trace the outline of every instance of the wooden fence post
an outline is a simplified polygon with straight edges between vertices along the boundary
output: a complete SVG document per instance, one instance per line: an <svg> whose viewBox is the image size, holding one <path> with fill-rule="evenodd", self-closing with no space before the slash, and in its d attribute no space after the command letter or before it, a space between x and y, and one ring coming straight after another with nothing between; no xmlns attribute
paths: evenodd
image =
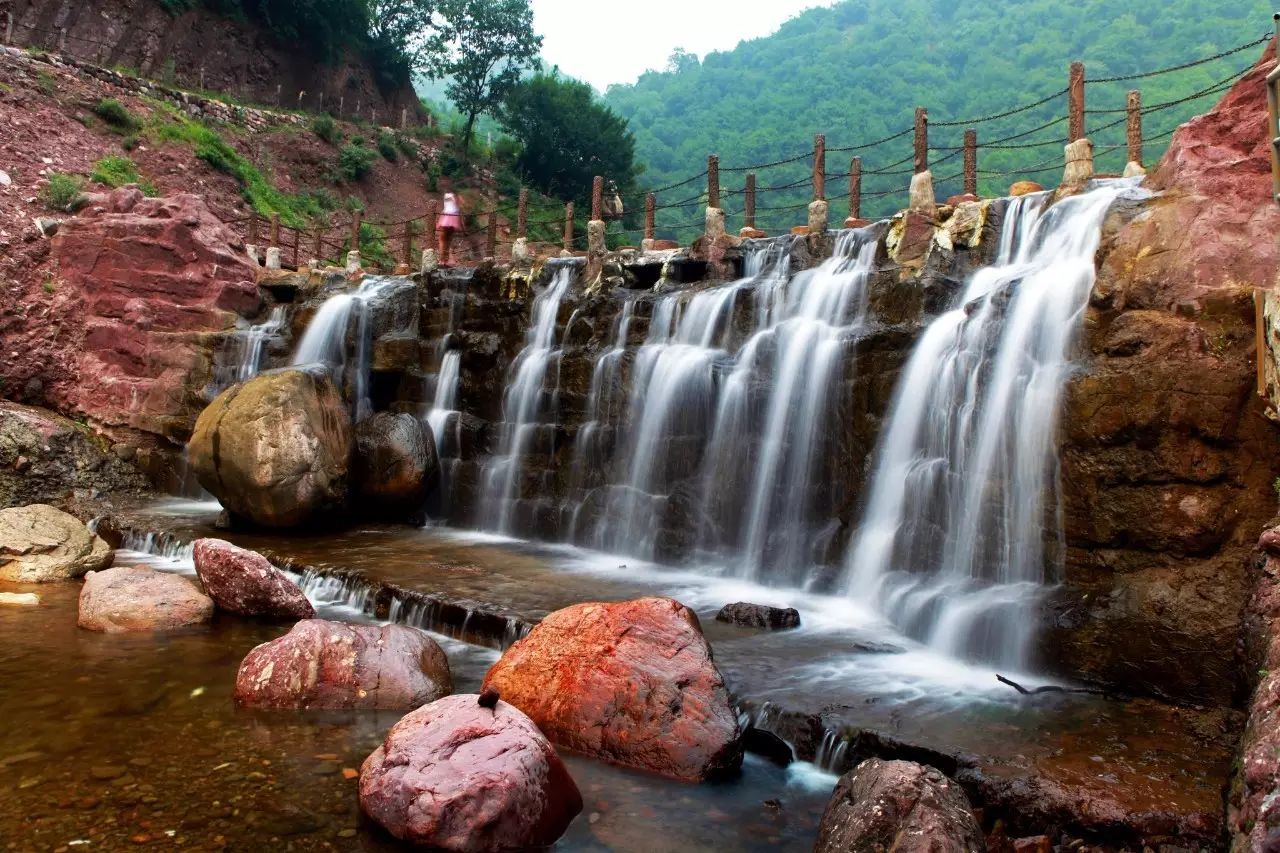
<svg viewBox="0 0 1280 853"><path fill-rule="evenodd" d="M854 219L860 219L860 205L862 170L861 156L856 156L851 159L849 178L849 218Z"/></svg>
<svg viewBox="0 0 1280 853"><path fill-rule="evenodd" d="M603 213L603 177L598 175L593 177L591 200L591 221L597 221L601 220Z"/></svg>
<svg viewBox="0 0 1280 853"><path fill-rule="evenodd" d="M415 221L411 220L405 224L404 246L405 264L412 269L414 266L413 258L414 242Z"/></svg>
<svg viewBox="0 0 1280 853"><path fill-rule="evenodd" d="M522 187L519 192L517 211L517 239L527 239L528 201L528 188Z"/></svg>
<svg viewBox="0 0 1280 853"><path fill-rule="evenodd" d="M755 229L756 187L756 176L754 172L749 172L746 176L745 195L744 226L751 229Z"/></svg>
<svg viewBox="0 0 1280 853"><path fill-rule="evenodd" d="M492 211L487 215L486 232L486 249L485 256L491 258L496 257L496 243L498 223L497 211Z"/></svg>
<svg viewBox="0 0 1280 853"><path fill-rule="evenodd" d="M293 230L293 265L295 270L300 269L300 250L301 228Z"/></svg>
<svg viewBox="0 0 1280 853"><path fill-rule="evenodd" d="M574 232L574 203L571 201L566 204L565 211L565 218L563 236L563 249L567 252L572 252L573 248Z"/></svg>
<svg viewBox="0 0 1280 853"><path fill-rule="evenodd" d="M814 138L814 157L812 175L813 200L825 200L825 134L816 134Z"/></svg>
<svg viewBox="0 0 1280 853"><path fill-rule="evenodd" d="M977 131L971 128L965 131L964 138L963 169L964 193L977 196Z"/></svg>
<svg viewBox="0 0 1280 853"><path fill-rule="evenodd" d="M707 177L708 207L713 208L719 208L719 184L718 155L713 154L708 156Z"/></svg>
<svg viewBox="0 0 1280 853"><path fill-rule="evenodd" d="M1068 93L1069 115L1068 143L1075 142L1085 136L1085 68L1083 62L1074 62L1070 64Z"/></svg>
<svg viewBox="0 0 1280 853"><path fill-rule="evenodd" d="M1140 90L1130 90L1127 95L1126 105L1127 113L1127 138L1128 162L1135 163L1139 166L1143 165L1143 135Z"/></svg>
<svg viewBox="0 0 1280 853"><path fill-rule="evenodd" d="M351 251L360 251L360 236L362 216L362 211L355 211L353 215L350 240L351 246Z"/></svg>
<svg viewBox="0 0 1280 853"><path fill-rule="evenodd" d="M258 216L255 212L251 212L248 222L248 243L254 246L258 246Z"/></svg>
<svg viewBox="0 0 1280 853"><path fill-rule="evenodd" d="M317 226L315 230L314 239L314 257L318 263L324 256L323 238L324 234L324 230Z"/></svg>
<svg viewBox="0 0 1280 853"><path fill-rule="evenodd" d="M645 203L644 239L649 240L654 240L655 226L656 196L654 193L647 193Z"/></svg>
<svg viewBox="0 0 1280 853"><path fill-rule="evenodd" d="M914 134L914 170L917 174L928 170L927 110L923 107L917 107L915 111Z"/></svg>
<svg viewBox="0 0 1280 853"><path fill-rule="evenodd" d="M269 241L268 244L271 247L279 247L280 243L280 217L278 213L272 213L270 219Z"/></svg>

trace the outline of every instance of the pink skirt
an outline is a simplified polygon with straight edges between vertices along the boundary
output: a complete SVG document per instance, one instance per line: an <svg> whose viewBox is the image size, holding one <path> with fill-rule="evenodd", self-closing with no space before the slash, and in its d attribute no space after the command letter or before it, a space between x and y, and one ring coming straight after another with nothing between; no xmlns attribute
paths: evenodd
<svg viewBox="0 0 1280 853"><path fill-rule="evenodd" d="M438 230L459 230L461 227L461 222L459 214L455 213L443 213L438 216L436 226Z"/></svg>

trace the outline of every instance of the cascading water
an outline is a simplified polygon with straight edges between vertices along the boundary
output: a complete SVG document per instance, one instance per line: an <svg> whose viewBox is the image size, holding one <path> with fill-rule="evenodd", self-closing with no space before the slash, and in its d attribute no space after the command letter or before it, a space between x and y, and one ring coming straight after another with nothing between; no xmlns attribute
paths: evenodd
<svg viewBox="0 0 1280 853"><path fill-rule="evenodd" d="M890 416L881 432L866 510L846 557L845 589L849 595L872 603L903 632L949 654L1011 667L1026 666L1047 566L1046 537L1056 547L1061 541L1060 524L1049 518L1057 512L1057 466L1054 443L1061 398L1095 275L1094 258L1105 213L1129 182L1107 182L1085 194L1062 200L1042 213L1044 195L1013 200L1005 216L998 262L972 276L957 307L935 319L917 344L899 382Z"/></svg>
<svg viewBox="0 0 1280 853"><path fill-rule="evenodd" d="M484 467L484 510L488 528L505 533L512 532L515 506L519 498L519 485L526 457L536 450L539 435L548 435L555 430L555 414L544 388L550 366L559 359L556 330L560 307L572 281L575 267L570 264L557 264L551 283L533 300L532 322L527 332L525 346L513 362L505 392L498 453Z"/></svg>
<svg viewBox="0 0 1280 853"><path fill-rule="evenodd" d="M353 386L353 407L358 421L369 414L368 379L371 343L366 304L387 288L401 284L403 279L380 276L366 276L355 292L336 294L325 301L309 323L291 361L294 366L315 363L323 363L332 369L336 380L341 384L348 365L348 333L353 317L356 323Z"/></svg>
<svg viewBox="0 0 1280 853"><path fill-rule="evenodd" d="M227 343L219 356L214 378L216 390L220 391L234 384L254 377L261 371L270 341L280 335L287 321L287 306L278 305L273 308L265 321L234 332L228 336Z"/></svg>

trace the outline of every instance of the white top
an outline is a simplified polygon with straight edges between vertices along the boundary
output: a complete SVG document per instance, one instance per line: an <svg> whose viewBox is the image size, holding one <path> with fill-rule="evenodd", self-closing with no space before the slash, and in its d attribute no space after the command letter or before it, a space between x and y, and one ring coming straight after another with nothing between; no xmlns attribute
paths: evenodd
<svg viewBox="0 0 1280 853"><path fill-rule="evenodd" d="M460 211L456 197L453 193L445 193L443 197L443 208L442 212L445 214L458 214Z"/></svg>

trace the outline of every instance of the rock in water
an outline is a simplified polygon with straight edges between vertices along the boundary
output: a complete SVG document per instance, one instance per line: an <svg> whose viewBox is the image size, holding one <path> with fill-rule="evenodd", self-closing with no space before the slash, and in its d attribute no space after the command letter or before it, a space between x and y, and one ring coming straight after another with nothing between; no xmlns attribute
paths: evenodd
<svg viewBox="0 0 1280 853"><path fill-rule="evenodd" d="M178 575L144 568L119 567L100 572L90 572L86 577L79 599L78 625L85 629L108 633L139 631L164 631L208 622L214 611L213 601L202 593L192 582Z"/></svg>
<svg viewBox="0 0 1280 853"><path fill-rule="evenodd" d="M681 780L698 781L741 766L741 728L695 614L677 601L663 598L646 598L618 603L584 603L553 612L504 654L485 676L484 689L497 689L505 701L524 711L554 743L613 763L639 768Z"/></svg>
<svg viewBox="0 0 1280 853"><path fill-rule="evenodd" d="M207 592L220 609L242 615L286 619L308 619L314 616L314 609L300 588L259 554L236 546L223 540L207 538L197 540L193 547L195 568Z"/></svg>
<svg viewBox="0 0 1280 853"><path fill-rule="evenodd" d="M0 510L0 580L16 582L39 583L71 579L83 576L86 572L104 569L110 566L113 558L112 549L104 540L90 532L86 526L73 516L45 503Z"/></svg>
<svg viewBox="0 0 1280 853"><path fill-rule="evenodd" d="M937 769L905 761L884 761L874 758L863 762L840 779L822 818L814 853L858 853L874 851L893 851L897 853L974 853L986 850L985 840L963 791Z"/></svg>
<svg viewBox="0 0 1280 853"><path fill-rule="evenodd" d="M286 635L252 649L242 662L236 680L234 695L237 703L249 707L384 710L410 710L447 695L453 690L450 670L444 651L423 631L399 625L380 626L347 624L311 618L297 623Z"/></svg>
<svg viewBox="0 0 1280 853"><path fill-rule="evenodd" d="M726 605L717 613L716 620L745 627L766 628L775 630L797 628L800 624L799 612L793 608L782 608L739 602Z"/></svg>
<svg viewBox="0 0 1280 853"><path fill-rule="evenodd" d="M438 477L439 463L433 437L417 418L405 413L379 412L363 420L356 429L357 452L353 461L353 476L355 491L368 511L388 513L401 517L410 516L418 512Z"/></svg>
<svg viewBox="0 0 1280 853"><path fill-rule="evenodd" d="M199 417L189 447L189 461L201 484L233 514L268 528L296 527L341 507L347 494L347 479L353 440L350 416L337 387L325 369L289 369L270 371L223 391Z"/></svg>
<svg viewBox="0 0 1280 853"><path fill-rule="evenodd" d="M471 853L541 849L556 841L582 809L581 794L552 746L529 718L504 701L491 710L481 707L474 694L447 697L406 715L390 731L383 744L366 759L360 773L359 796L362 811L396 837L422 846Z"/></svg>

